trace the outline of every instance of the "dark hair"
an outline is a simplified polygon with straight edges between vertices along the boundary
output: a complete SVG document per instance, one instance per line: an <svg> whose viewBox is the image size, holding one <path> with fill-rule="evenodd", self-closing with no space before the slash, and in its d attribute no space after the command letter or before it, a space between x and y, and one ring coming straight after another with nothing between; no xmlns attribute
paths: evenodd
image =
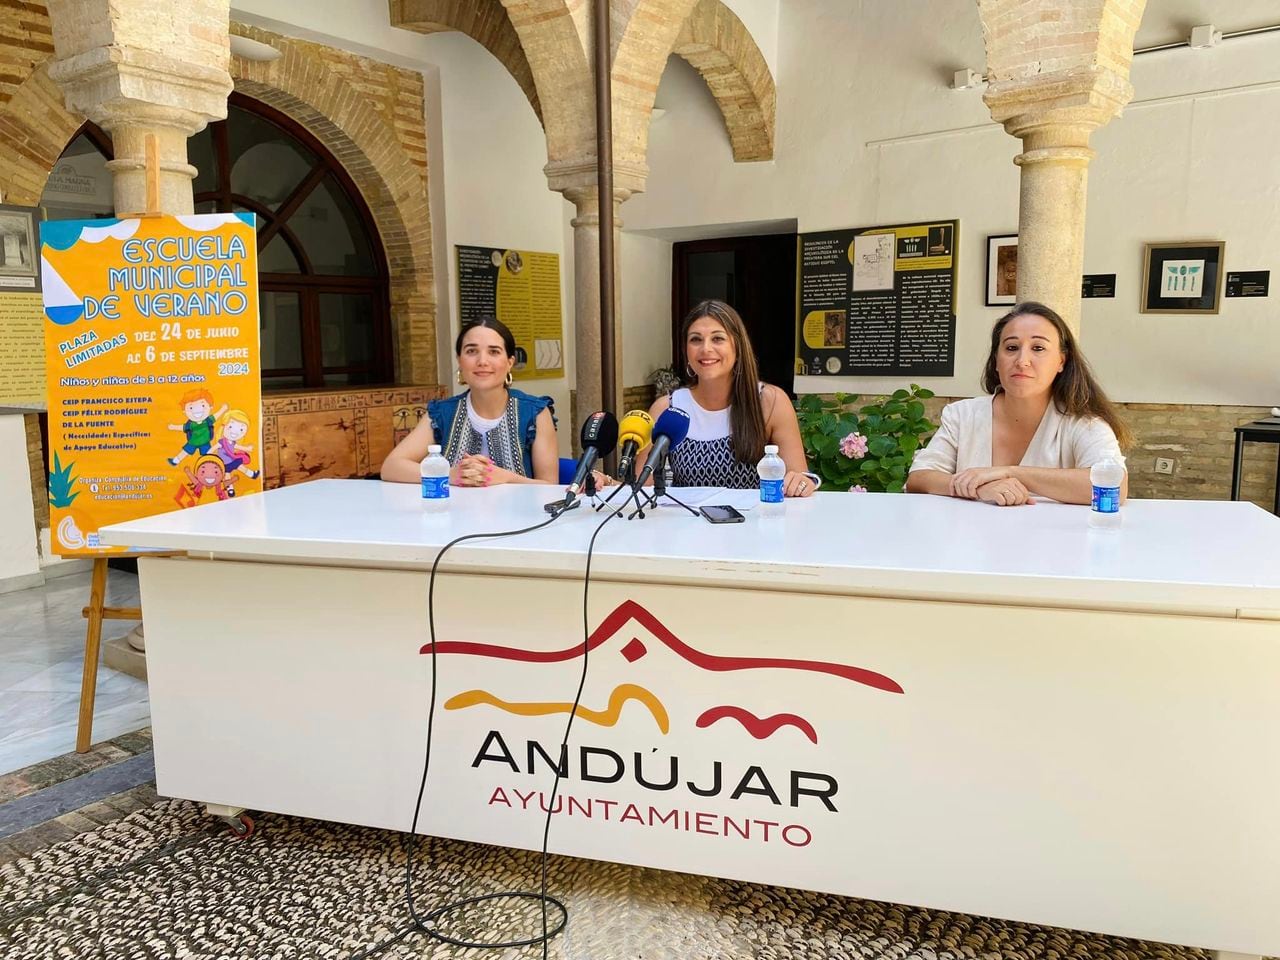
<svg viewBox="0 0 1280 960"><path fill-rule="evenodd" d="M484 328L491 329L498 333L502 339L507 357L514 357L516 353L516 347L515 338L507 326L493 316L486 315L463 325L457 337L455 344L455 355L460 357L465 335L476 328Z"/></svg>
<svg viewBox="0 0 1280 960"><path fill-rule="evenodd" d="M1110 426L1123 450L1133 445L1133 435L1096 380L1070 329L1060 315L1042 303L1027 301L1016 305L996 322L992 330L990 351L982 376L982 388L991 395L1002 390L997 369L997 356L1005 326L1016 317L1030 315L1041 317L1054 326L1060 339L1060 348L1065 357L1063 367L1052 383L1051 396L1059 413L1074 416L1100 418Z"/></svg>
<svg viewBox="0 0 1280 960"><path fill-rule="evenodd" d="M732 306L720 300L704 300L694 306L684 320L680 332L680 338L685 358L685 378L690 384L697 383L697 376L688 368L687 353L688 332L694 322L705 317L714 320L722 325L733 342L736 357L731 388L731 442L735 458L746 463L756 463L763 455L766 435L764 418L759 390L759 373L757 361L742 319Z"/></svg>

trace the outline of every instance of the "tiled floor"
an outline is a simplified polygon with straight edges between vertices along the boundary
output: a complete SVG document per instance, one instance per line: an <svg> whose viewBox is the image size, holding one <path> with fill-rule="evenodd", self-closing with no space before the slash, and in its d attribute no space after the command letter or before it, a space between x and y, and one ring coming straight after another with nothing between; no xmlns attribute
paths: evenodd
<svg viewBox="0 0 1280 960"><path fill-rule="evenodd" d="M89 597L88 572L50 580L42 587L0 595L0 775L74 750L86 623L80 614ZM93 740L98 742L140 729L149 723L149 704L146 683L107 668L99 666ZM109 571L107 605L138 606L137 576L113 569ZM126 633L134 624L127 621L108 621L103 628L103 640Z"/></svg>

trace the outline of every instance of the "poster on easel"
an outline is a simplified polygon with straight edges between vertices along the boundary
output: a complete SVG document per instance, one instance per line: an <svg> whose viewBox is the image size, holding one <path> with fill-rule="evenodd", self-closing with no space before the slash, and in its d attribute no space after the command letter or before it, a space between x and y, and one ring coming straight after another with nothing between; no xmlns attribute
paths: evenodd
<svg viewBox="0 0 1280 960"><path fill-rule="evenodd" d="M945 220L902 225L800 234L797 257L797 374L812 376L855 376L950 377L954 373L958 220Z"/></svg>
<svg viewBox="0 0 1280 960"><path fill-rule="evenodd" d="M564 377L563 327L560 282L560 259L558 254L522 250L456 245L457 268L460 324L465 325L486 316L494 316L510 329L516 342L516 363L512 373L515 380Z"/></svg>
<svg viewBox="0 0 1280 960"><path fill-rule="evenodd" d="M261 397L256 229L252 213L45 222L41 238L47 407L50 519L54 551L63 556L99 556L126 550L100 544L98 530L106 525L261 492Z"/></svg>

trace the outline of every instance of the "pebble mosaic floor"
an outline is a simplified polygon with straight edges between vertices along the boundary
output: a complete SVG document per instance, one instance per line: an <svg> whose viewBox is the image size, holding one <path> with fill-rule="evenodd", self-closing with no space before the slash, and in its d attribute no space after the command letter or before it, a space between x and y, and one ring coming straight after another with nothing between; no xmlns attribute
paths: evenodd
<svg viewBox="0 0 1280 960"><path fill-rule="evenodd" d="M264 813L252 837L235 841L190 802L158 799L148 784L63 816L54 832L38 828L8 839L0 867L0 957L38 960L67 957L142 958L350 958L401 930L406 922L402 834ZM1206 955L1189 949L834 896L556 856L551 862L549 889L570 907L569 925L548 952L558 960L694 960L862 958L941 960L1192 960ZM538 856L496 847L429 839L421 842L414 888L421 909L475 894L536 887ZM447 928L454 936L516 939L540 928L537 907L505 904L495 909L478 909L452 919ZM394 944L379 956L390 958L540 958L540 947L486 951L464 950L414 935Z"/></svg>

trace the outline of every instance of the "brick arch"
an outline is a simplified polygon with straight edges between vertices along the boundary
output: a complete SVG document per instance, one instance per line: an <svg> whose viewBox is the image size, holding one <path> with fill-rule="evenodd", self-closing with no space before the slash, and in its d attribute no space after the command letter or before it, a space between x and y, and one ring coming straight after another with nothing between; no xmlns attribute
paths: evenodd
<svg viewBox="0 0 1280 960"><path fill-rule="evenodd" d="M590 48L587 4L578 0L501 0L529 64L538 93L547 145L549 165L594 164L595 144L593 72L588 52Z"/></svg>
<svg viewBox="0 0 1280 960"><path fill-rule="evenodd" d="M0 139L6 143L7 158L0 165L0 186L5 202L24 205L37 205L49 175L62 152L86 118L66 110L62 90L48 77L47 62L38 65L0 109Z"/></svg>
<svg viewBox="0 0 1280 960"><path fill-rule="evenodd" d="M737 162L771 160L773 152L776 89L769 67L745 24L719 0L637 0L616 52L613 67L615 134L618 152L624 156L643 158L647 150L648 127L656 92L670 54L679 55L699 71L720 108Z"/></svg>
<svg viewBox="0 0 1280 960"><path fill-rule="evenodd" d="M387 257L391 314L396 341L396 366L399 383L434 383L436 379L436 338L431 233L427 191L425 143L404 142L388 116L368 99L352 93L361 69L382 69L381 65L349 57L338 61L325 56L326 48L233 23L232 32L270 43L285 54L279 61L253 62L233 56L230 67L236 90L272 106L304 125L338 159L361 193L375 219ZM400 73L420 85L422 78Z"/></svg>
<svg viewBox="0 0 1280 960"><path fill-rule="evenodd" d="M748 29L734 13L719 0L700 0L683 25L672 51L698 70L719 105L737 162L773 160L776 97L775 84L769 67Z"/></svg>
<svg viewBox="0 0 1280 960"><path fill-rule="evenodd" d="M514 26L500 0L475 0L460 5L456 0L389 0L390 22L392 26L427 34L452 31L464 33L485 47L510 73L527 97L536 115L542 120L542 110L532 70Z"/></svg>
<svg viewBox="0 0 1280 960"><path fill-rule="evenodd" d="M637 0L616 49L612 69L614 138L617 158L624 162L643 164L647 150L648 128L654 101L663 71L684 23L700 0Z"/></svg>

